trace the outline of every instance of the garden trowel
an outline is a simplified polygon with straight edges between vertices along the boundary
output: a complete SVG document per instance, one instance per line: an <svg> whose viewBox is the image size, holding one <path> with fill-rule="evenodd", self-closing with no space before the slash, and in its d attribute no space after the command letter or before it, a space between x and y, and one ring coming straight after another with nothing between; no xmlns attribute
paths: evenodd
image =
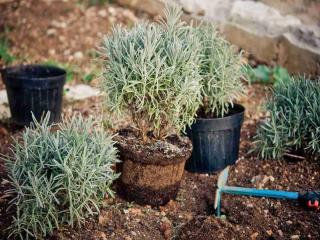
<svg viewBox="0 0 320 240"><path fill-rule="evenodd" d="M298 200L301 205L306 207L310 209L314 209L315 210L319 208L320 195L320 191L295 192L284 191L274 190L266 190L260 189L239 187L231 186L226 186L229 172L229 167L227 167L219 174L216 193L215 198L214 207L216 216L220 218L221 212L220 208L221 206L221 201L222 193L232 194L237 195L243 195L255 197L264 197L273 198L294 200Z"/></svg>

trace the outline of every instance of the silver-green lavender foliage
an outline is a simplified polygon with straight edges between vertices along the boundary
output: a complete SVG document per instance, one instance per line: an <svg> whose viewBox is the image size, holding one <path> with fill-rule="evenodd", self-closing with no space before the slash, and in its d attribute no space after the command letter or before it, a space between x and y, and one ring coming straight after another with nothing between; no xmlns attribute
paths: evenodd
<svg viewBox="0 0 320 240"><path fill-rule="evenodd" d="M285 154L295 152L300 152L314 156L316 159L320 154L320 79L314 81L302 77L294 79L292 77L288 83L280 83L275 88L272 97L266 107L271 116L262 123L257 132L256 141L257 151L262 158L269 158L278 159L282 158Z"/></svg>
<svg viewBox="0 0 320 240"><path fill-rule="evenodd" d="M175 5L169 5L165 11L166 18L156 23L138 22L129 30L119 26L113 28L112 34L104 38L101 51L102 56L106 58L101 86L107 97L105 103L110 110L120 113L129 112L134 122L140 131L142 138L146 141L146 135L149 130L158 138L163 138L170 130L174 129L179 132L192 122L201 100L201 87L198 69L200 45L190 26L180 20L181 9Z"/></svg>
<svg viewBox="0 0 320 240"><path fill-rule="evenodd" d="M62 224L73 225L82 223L86 216L97 214L105 196L114 196L110 187L112 183L118 176L112 168L117 161L117 153L112 140L100 126L91 119L83 119L79 114L70 119L65 120L57 126L59 130L53 131L52 125L48 125L49 113L41 123L35 122L33 126L26 129L21 138L17 139L12 147L12 156L6 159L12 189L10 192L16 196L11 202L11 207L16 207L16 214L11 229L11 234L21 239L38 238L52 234L53 230L59 228Z"/></svg>
<svg viewBox="0 0 320 240"><path fill-rule="evenodd" d="M245 93L245 88L243 82L244 77L245 77L241 61L241 53L236 53L230 44L221 36L217 32L213 26L208 24L203 24L196 28L195 29L200 40L202 48L200 57L201 61L200 68L200 73L202 77L202 95L203 99L202 106L205 113L214 115L220 117L224 116L228 112L234 101Z"/></svg>

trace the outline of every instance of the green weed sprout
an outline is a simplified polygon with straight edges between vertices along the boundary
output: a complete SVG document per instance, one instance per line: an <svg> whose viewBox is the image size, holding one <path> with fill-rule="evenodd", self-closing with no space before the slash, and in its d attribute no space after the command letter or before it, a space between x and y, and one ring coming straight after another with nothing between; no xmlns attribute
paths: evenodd
<svg viewBox="0 0 320 240"><path fill-rule="evenodd" d="M0 62L1 64L1 60L5 65L11 64L16 58L10 53L8 40L3 36L0 36Z"/></svg>
<svg viewBox="0 0 320 240"><path fill-rule="evenodd" d="M285 82L290 81L290 76L287 69L280 66L276 66L272 68L269 67L265 65L260 65L255 68L252 68L248 65L244 65L243 69L246 73L248 77L248 80L250 84L257 83L268 84L272 84L275 86L282 82Z"/></svg>

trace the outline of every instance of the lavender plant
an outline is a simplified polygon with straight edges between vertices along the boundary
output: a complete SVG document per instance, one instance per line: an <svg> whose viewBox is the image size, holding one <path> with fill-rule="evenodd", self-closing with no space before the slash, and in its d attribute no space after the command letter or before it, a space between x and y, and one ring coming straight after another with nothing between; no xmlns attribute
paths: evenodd
<svg viewBox="0 0 320 240"><path fill-rule="evenodd" d="M118 176L111 167L117 162L117 153L112 140L98 124L91 119L83 119L79 114L57 125L58 130L54 132L53 125L48 125L49 115L48 113L40 124L34 118L34 125L26 129L21 138L17 139L12 147L12 157L5 157L12 187L10 191L15 196L11 203L11 207L16 207L16 214L11 229L11 234L21 239L40 238L52 234L54 230L65 224L72 226L84 222L85 216L97 214L105 195L112 196L111 184Z"/></svg>
<svg viewBox="0 0 320 240"><path fill-rule="evenodd" d="M163 139L172 128L178 133L193 122L196 111L201 101L201 77L198 70L200 45L192 28L180 20L182 10L176 5L167 5L165 12L165 18L156 23L139 22L129 30L119 26L113 28L112 34L104 38L100 55L105 58L103 76L101 83L101 90L106 93L105 104L109 110L121 113L129 113L138 130L144 142L148 141L147 133L151 131L156 138Z"/></svg>
<svg viewBox="0 0 320 240"><path fill-rule="evenodd" d="M222 37L216 31L213 25L207 24L203 24L196 28L195 27L196 34L202 47L200 55L200 60L199 71L202 78L201 85L202 83L202 103L201 108L206 116L211 115L217 117L222 117L228 112L234 101L245 93L245 88L242 81L245 77L245 73L241 62L241 54L235 53L230 44Z"/></svg>
<svg viewBox="0 0 320 240"><path fill-rule="evenodd" d="M320 106L319 102L320 96L320 79L312 81L303 77L298 78L292 78L288 81L279 83L275 88L272 97L266 107L271 116L265 120L258 129L256 137L256 149L261 157L266 159L271 158L277 159L281 158L285 155L294 152L309 154L315 157L319 157L320 149Z"/></svg>

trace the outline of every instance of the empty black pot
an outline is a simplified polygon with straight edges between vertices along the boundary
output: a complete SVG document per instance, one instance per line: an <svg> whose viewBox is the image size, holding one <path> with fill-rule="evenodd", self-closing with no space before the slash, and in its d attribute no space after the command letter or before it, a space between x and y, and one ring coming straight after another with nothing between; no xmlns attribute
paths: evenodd
<svg viewBox="0 0 320 240"><path fill-rule="evenodd" d="M10 67L2 70L1 69L2 79L6 87L12 120L15 124L23 126L29 125L32 120L32 112L38 121L40 120L42 115L48 111L50 111L50 123L60 121L61 117L62 102L63 96L63 88L66 78L66 71L60 68L51 66L33 65L27 65L23 66Z"/></svg>
<svg viewBox="0 0 320 240"><path fill-rule="evenodd" d="M191 172L205 173L209 173L223 169L228 165L234 164L238 158L240 139L240 132L244 117L245 108L241 105L235 104L231 110L229 115L221 118L198 118L192 126L187 129L187 134L192 141L193 145L193 150L192 155L186 164L186 169Z"/></svg>

